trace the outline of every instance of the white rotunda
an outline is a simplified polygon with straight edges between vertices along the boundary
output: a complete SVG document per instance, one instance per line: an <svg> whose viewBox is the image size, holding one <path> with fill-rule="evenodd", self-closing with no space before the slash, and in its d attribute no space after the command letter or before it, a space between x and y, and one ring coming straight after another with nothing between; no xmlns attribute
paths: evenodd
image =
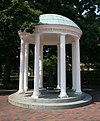
<svg viewBox="0 0 100 121"><path fill-rule="evenodd" d="M21 40L20 59L20 69L19 88L18 92L11 95L10 95L8 99L10 103L23 107L27 107L27 106L34 109L57 109L70 108L85 105L90 103L92 99L91 96L86 94L81 91L80 67L80 46L79 41L82 34L82 32L80 28L71 20L63 16L55 14L44 14L39 16L39 22L35 27L34 33L30 33L24 32L19 31L19 35ZM59 91L57 89L53 91L50 93L43 89L43 46L45 46L46 45L56 45L57 47L57 87ZM34 44L35 46L35 51L34 56L35 54L34 61L34 87L33 91L29 92L28 85L28 56L29 44ZM72 88L71 92L67 92L66 87L66 56L66 48L66 44L71 44L72 46ZM26 96L28 92L29 94L30 92L30 96ZM46 99L43 95L44 95L48 96L47 97ZM17 100L13 98L15 97L13 96L17 97ZM26 101L25 105L24 101Z"/></svg>

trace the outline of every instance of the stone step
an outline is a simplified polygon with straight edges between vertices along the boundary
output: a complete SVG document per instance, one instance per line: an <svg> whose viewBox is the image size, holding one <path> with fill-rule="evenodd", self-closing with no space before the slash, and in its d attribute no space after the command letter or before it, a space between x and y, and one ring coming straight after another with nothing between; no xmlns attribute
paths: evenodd
<svg viewBox="0 0 100 121"><path fill-rule="evenodd" d="M26 101L32 103L30 102L41 103L61 103L74 102L85 98L85 93L80 94L82 95L72 94L74 95L70 94L72 95L68 94L68 97L64 98L60 98L59 95L59 93L50 93L49 91L49 93L46 91L41 93L40 97L37 99L31 98L32 92L33 91L29 91L25 94L18 95L17 93L12 94L10 97L11 98L16 100L16 98L18 102L18 100L21 101Z"/></svg>
<svg viewBox="0 0 100 121"><path fill-rule="evenodd" d="M92 101L92 97L89 95L85 93L84 93L80 96L82 96L82 98L79 99L75 101L73 97L70 97L72 98L70 101L70 98L65 98L66 99L60 98L56 99L58 98L52 99L53 98L49 99L51 98L46 99L44 98L40 99L42 98L34 99L30 97L31 96L25 98L25 96L24 98L25 94L18 95L18 93L15 93L13 94L8 97L8 101L12 104L18 106L26 108L39 109L44 109L49 110L47 109L51 110L49 109L53 110L58 109L56 110L60 109L64 109L73 108L84 106L90 104ZM82 95L84 94L84 95L83 97Z"/></svg>

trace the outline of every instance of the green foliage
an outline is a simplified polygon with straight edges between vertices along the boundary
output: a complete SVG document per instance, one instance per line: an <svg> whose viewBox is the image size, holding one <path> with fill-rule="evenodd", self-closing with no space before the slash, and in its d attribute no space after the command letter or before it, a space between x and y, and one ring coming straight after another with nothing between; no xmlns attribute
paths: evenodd
<svg viewBox="0 0 100 121"><path fill-rule="evenodd" d="M44 71L49 74L52 73L52 74L56 73L56 69L57 59L55 55L51 55L51 57L47 58L46 57L43 61Z"/></svg>
<svg viewBox="0 0 100 121"><path fill-rule="evenodd" d="M80 25L83 31L83 35L80 42L81 42L81 61L84 63L91 63L95 64L96 62L100 63L100 47L98 46L100 42L100 34L99 32L100 22L97 18L96 15L95 15L91 14L93 15L88 15L82 19L82 24Z"/></svg>
<svg viewBox="0 0 100 121"><path fill-rule="evenodd" d="M30 30L31 32L34 27L35 23L39 22L38 21L38 19L40 12L29 7L28 3L24 2L21 1L23 0L9 0L9 3L8 1L4 1L2 0L0 4L1 7L2 5L2 8L0 10L0 39L1 43L5 48L9 47L13 48L12 50L17 47L19 43L18 38L19 40L18 33L18 32L20 29L29 31Z"/></svg>
<svg viewBox="0 0 100 121"><path fill-rule="evenodd" d="M11 66L12 65L14 65L18 67L18 62L19 62L18 58L19 54L19 45L20 41L19 40L18 32L21 28L22 31L26 30L28 32L32 32L34 31L34 27L38 21L39 15L42 13L46 14L47 13L51 13L60 14L67 17L71 19L77 24L79 25L83 32L83 35L80 42L81 48L81 62L86 63L84 64L89 65L91 62L95 69L100 69L100 14L97 15L97 12L100 12L100 0L0 0L0 73L1 71L1 65L6 65L8 61L6 61L7 57L7 55L11 55L8 57L10 57L9 61L12 60ZM50 68L54 69L56 64L55 65L56 55L56 48L50 47L51 48L46 47L45 49L44 47L44 55L46 55L46 58L44 58L44 65L46 70L50 70L55 71ZM68 56L71 57L71 52L70 52ZM47 51L49 48L49 54ZM84 14L82 12L86 11Z"/></svg>
<svg viewBox="0 0 100 121"><path fill-rule="evenodd" d="M32 9L29 5L28 2L24 2L21 0L1 0L0 3L0 50L2 49L2 51L0 51L0 58L2 61L4 58L4 61L0 63L0 65L5 65L5 72L4 76L8 75L8 71L9 73L11 69L11 66L8 66L8 64L13 65L17 62L13 60L17 60L18 63L18 61L19 49L19 45L20 41L19 40L18 32L21 28L22 31L26 30L28 32L32 32L34 31L34 27L38 21L39 16L41 13L40 11ZM5 79L8 80L9 80L8 77ZM7 60L8 58L9 56L9 60ZM10 77L10 72L9 75Z"/></svg>
<svg viewBox="0 0 100 121"><path fill-rule="evenodd" d="M6 9L4 5L4 7L0 12L0 18L1 16L0 23L2 26L1 26L3 30L6 28L3 28L7 26L7 29L10 29L8 30L10 34L11 32L11 36L13 32L18 32L18 31L20 28L25 29L30 26L32 26L32 24L34 25L38 22L38 18L40 14L40 11L34 10L33 9L29 7L28 2L24 2L21 0L12 0L6 7ZM1 4L5 4L3 1Z"/></svg>
<svg viewBox="0 0 100 121"><path fill-rule="evenodd" d="M100 12L100 0L80 0L60 0L38 0L33 2L30 0L29 0L31 4L34 8L38 8L40 10L44 13L53 13L60 14L67 17L71 19L79 25L83 32L83 35L80 41L81 55L81 62L82 62L89 65L89 63L91 63L95 65L94 67L99 69L100 57L100 46L98 46L100 43L100 14L96 14L99 12ZM69 52L69 56L71 55ZM53 48L52 51L54 51Z"/></svg>
<svg viewBox="0 0 100 121"><path fill-rule="evenodd" d="M43 62L44 70L43 68L44 72L46 72L48 74L52 73L52 74L56 73L57 63L57 47L55 46L44 46L44 51L43 55L44 53L44 58Z"/></svg>

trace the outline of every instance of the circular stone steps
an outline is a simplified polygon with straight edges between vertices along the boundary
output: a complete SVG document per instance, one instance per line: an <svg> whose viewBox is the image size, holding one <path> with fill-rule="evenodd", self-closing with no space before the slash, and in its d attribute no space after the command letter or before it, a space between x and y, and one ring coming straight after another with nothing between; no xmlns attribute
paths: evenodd
<svg viewBox="0 0 100 121"><path fill-rule="evenodd" d="M20 94L20 96L17 92L13 94L11 94L8 98L8 102L9 102L14 105L26 108L39 109L44 109L48 110L53 109L51 110L59 109L57 110L62 109L74 108L84 106L90 104L92 101L92 97L89 95L85 93L83 93L79 95L74 93L75 92L71 90L67 91L68 97L66 98L59 98L59 90L40 90L41 94L39 98L37 99L32 98L31 96L33 91L29 90L31 91L26 91L28 92L24 94Z"/></svg>

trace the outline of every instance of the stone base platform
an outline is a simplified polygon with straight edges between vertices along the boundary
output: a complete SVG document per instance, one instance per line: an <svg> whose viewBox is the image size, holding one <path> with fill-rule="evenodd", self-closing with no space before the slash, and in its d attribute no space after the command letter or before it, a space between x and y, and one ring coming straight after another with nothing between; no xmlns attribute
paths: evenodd
<svg viewBox="0 0 100 121"><path fill-rule="evenodd" d="M40 96L38 99L35 99L31 97L31 96L33 92L32 90L27 91L25 94L18 94L17 92L13 94L11 94L8 98L8 102L9 102L14 105L21 107L27 108L38 109L53 110L66 109L80 107L85 106L91 103L92 101L92 97L89 95L85 93L79 94L75 94L75 92L71 90L69 90L67 91L68 97L64 98L61 98L59 97L60 91L56 89L54 90L49 90L44 89L40 90L41 95Z"/></svg>

